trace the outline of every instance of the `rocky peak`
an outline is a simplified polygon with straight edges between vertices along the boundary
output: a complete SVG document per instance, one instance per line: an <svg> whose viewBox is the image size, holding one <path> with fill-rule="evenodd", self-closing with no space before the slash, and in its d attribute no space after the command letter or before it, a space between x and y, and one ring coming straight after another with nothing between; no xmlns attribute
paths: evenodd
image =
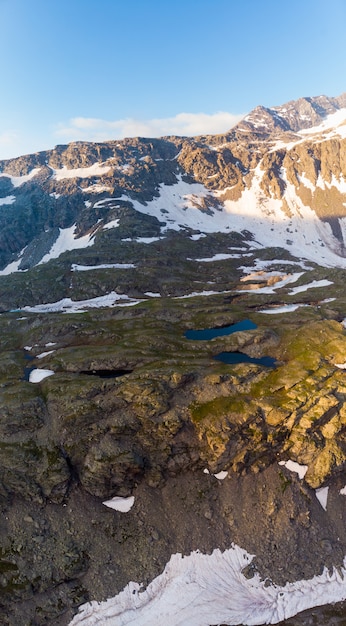
<svg viewBox="0 0 346 626"><path fill-rule="evenodd" d="M266 138L274 132L280 132L290 130L289 124L279 115L272 109L261 106L257 106L254 110L247 115L236 127L237 133L242 132L250 132L255 134L259 138Z"/></svg>
<svg viewBox="0 0 346 626"><path fill-rule="evenodd" d="M269 108L268 107L258 106L245 117L234 129L238 138L240 133L254 134L258 138L265 139L272 135L287 131L296 132L319 125L327 116L346 106L346 95L345 93L337 97L328 97L323 95L315 97L304 97L290 101L286 104Z"/></svg>
<svg viewBox="0 0 346 626"><path fill-rule="evenodd" d="M335 98L329 98L322 95L314 98L304 97L294 101L290 101L285 105L277 107L273 107L272 111L274 111L287 121L290 129L295 132L318 125L324 120L326 116L336 112L341 107Z"/></svg>

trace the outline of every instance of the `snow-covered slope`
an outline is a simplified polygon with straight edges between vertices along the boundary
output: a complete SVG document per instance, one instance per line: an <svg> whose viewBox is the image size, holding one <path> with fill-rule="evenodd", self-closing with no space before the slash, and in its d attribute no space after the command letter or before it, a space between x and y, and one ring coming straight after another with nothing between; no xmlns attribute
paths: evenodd
<svg viewBox="0 0 346 626"><path fill-rule="evenodd" d="M119 240L125 223L127 236L163 236L169 231L184 230L196 235L200 233L246 233L247 240L263 247L283 247L295 256L311 260L325 266L345 267L346 221L346 100L333 98L302 99L284 106L271 109L259 107L251 113L226 137L204 137L193 139L171 138L159 140L127 140L102 144L70 144L51 151L0 163L0 276L24 270L57 258L65 252L75 250L78 263L78 251L88 246L96 246L95 253L102 263L102 244L105 232ZM143 219L149 228L142 232ZM106 262L119 262L108 258Z"/></svg>

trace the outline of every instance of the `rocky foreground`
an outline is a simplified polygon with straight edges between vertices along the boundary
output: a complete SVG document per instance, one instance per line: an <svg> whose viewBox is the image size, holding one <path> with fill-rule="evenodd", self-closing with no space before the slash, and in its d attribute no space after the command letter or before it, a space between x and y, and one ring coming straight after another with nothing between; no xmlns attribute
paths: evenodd
<svg viewBox="0 0 346 626"><path fill-rule="evenodd" d="M266 305L274 306L290 300L287 287L270 295L236 290L242 285L233 281L234 293L184 299L153 299L131 307L94 310L83 314L7 313L0 317L3 352L1 356L1 500L2 512L1 599L4 624L68 624L78 606L90 599L105 599L118 593L131 580L148 583L163 570L172 553L226 549L234 542L256 556L247 576L256 572L277 584L313 577L327 567L341 567L346 553L345 513L346 499L340 492L345 486L345 372L339 365L344 363L346 351L342 296L324 304L325 288L299 294L305 305L292 312L272 315L262 313ZM228 325L250 316L257 328L205 341L187 340L185 330ZM277 361L276 368L244 363L229 366L211 358L221 351L240 351L254 357L272 355ZM102 503L114 497L134 495L134 506L126 514L108 508ZM23 380L28 367L55 373L36 384ZM290 459L308 467L304 480L278 462ZM343 279L343 270L334 273L328 296L341 293L337 283ZM326 511L316 496L316 489L329 486ZM214 477L222 470L228 477Z"/></svg>

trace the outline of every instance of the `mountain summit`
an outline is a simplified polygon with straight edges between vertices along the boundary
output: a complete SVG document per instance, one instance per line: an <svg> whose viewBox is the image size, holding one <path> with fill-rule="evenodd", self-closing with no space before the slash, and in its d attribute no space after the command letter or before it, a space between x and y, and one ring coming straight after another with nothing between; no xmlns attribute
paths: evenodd
<svg viewBox="0 0 346 626"><path fill-rule="evenodd" d="M327 116L332 114L346 107L346 92L340 96L335 98L331 98L324 96L320 96L311 98L307 97L292 101L280 106L269 108L258 106L237 125L237 130L242 129L249 129L253 132L263 133L286 131L291 131L295 133L321 124Z"/></svg>

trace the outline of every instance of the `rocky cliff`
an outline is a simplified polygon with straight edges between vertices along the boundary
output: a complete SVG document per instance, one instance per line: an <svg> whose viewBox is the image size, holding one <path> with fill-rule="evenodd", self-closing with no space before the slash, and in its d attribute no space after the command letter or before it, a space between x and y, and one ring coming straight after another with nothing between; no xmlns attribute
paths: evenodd
<svg viewBox="0 0 346 626"><path fill-rule="evenodd" d="M2 351L0 357L0 489L1 517L0 596L4 624L68 624L80 604L116 595L130 580L147 583L162 572L172 553L230 548L232 541L257 556L245 575L258 574L277 584L313 577L327 567L341 568L346 551L345 516L346 425L344 247L346 192L346 98L304 98L281 107L257 108L225 136L187 138L135 139L97 144L78 143L0 163L0 330ZM135 498L128 513L103 504L114 498ZM219 329L215 336L189 340L187 330ZM318 623L331 623L328 608ZM250 328L232 327L250 318Z"/></svg>

